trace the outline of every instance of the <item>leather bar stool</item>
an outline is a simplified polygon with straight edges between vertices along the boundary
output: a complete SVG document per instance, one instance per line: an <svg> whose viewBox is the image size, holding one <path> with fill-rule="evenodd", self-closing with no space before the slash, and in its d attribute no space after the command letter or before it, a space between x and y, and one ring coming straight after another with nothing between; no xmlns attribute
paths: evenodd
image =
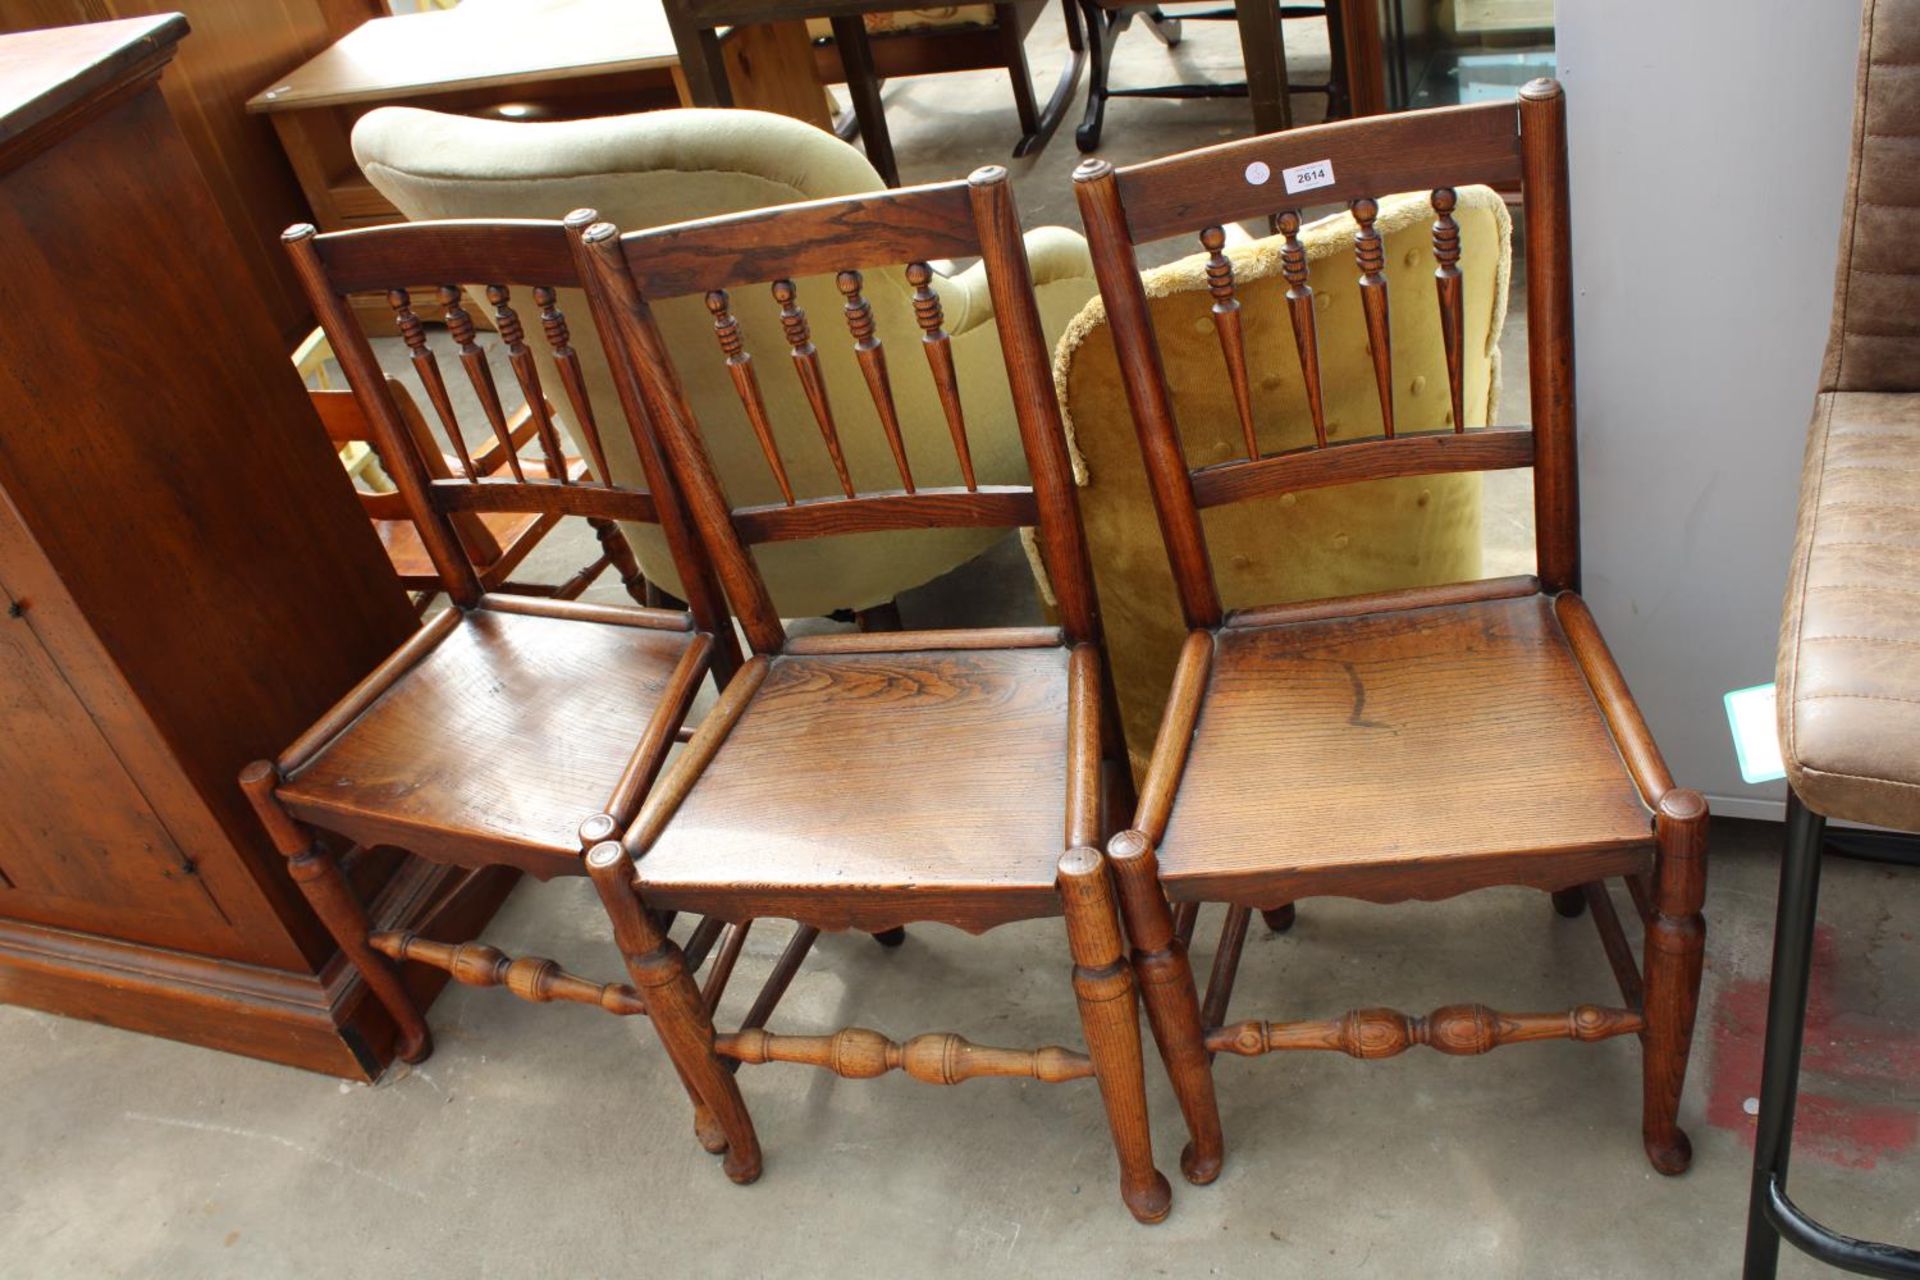
<svg viewBox="0 0 1920 1280"><path fill-rule="evenodd" d="M1845 1236L1815 1221L1793 1204L1786 1190L1825 823L1838 818L1920 833L1920 325L1920 240L1905 232L1920 216L1920 185L1909 160L1920 139L1920 112L1900 90L1920 67L1920 0L1867 0L1850 174L1844 217L1834 319L1804 465L1796 542L1778 656L1779 731L1790 787L1744 1275L1750 1280L1770 1280L1775 1274L1781 1238L1839 1268L1875 1276L1920 1276L1920 1251Z"/></svg>

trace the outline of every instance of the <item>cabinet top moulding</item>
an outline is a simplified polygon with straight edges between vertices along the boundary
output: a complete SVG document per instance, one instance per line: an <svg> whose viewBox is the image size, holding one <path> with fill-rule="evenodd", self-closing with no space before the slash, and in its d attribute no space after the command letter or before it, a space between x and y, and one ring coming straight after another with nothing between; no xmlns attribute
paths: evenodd
<svg viewBox="0 0 1920 1280"><path fill-rule="evenodd" d="M151 82L171 58L176 44L189 31L186 19L177 13L150 17L24 32L11 36L0 49L0 169L10 169L79 124Z"/></svg>

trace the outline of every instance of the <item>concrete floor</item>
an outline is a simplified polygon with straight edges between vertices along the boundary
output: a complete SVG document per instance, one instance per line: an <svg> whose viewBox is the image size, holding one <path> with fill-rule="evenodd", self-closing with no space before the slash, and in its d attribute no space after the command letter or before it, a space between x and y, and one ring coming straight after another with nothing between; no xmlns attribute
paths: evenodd
<svg viewBox="0 0 1920 1280"><path fill-rule="evenodd" d="M0 1274L12 1276L255 1276L846 1275L1732 1276L1737 1266L1764 993L1775 830L1728 820L1715 833L1706 983L1683 1117L1697 1151L1693 1172L1671 1181L1651 1172L1638 1143L1638 1053L1632 1041L1512 1047L1475 1060L1421 1051L1372 1065L1320 1053L1218 1062L1229 1162L1215 1186L1188 1188L1174 1170L1183 1131L1170 1092L1150 1059L1149 1086L1160 1164L1175 1180L1175 1209L1162 1226L1137 1227L1122 1208L1094 1087L991 1081L938 1090L902 1078L848 1082L802 1066L746 1067L743 1084L768 1156L759 1184L734 1188L691 1139L685 1099L646 1023L455 987L433 1009L437 1054L369 1088L23 1010L1 1007ZM1916 890L1915 873L1835 859L1828 868L1822 967L1794 1189L1801 1203L1858 1231L1918 1237L1915 1068L1920 1062L1920 995L1909 981L1917 945L1896 910ZM1542 895L1514 889L1421 907L1310 900L1290 936L1253 931L1235 1005L1237 1016L1320 1016L1378 1003L1416 1012L1468 998L1516 1011L1610 998L1610 976L1589 924L1555 918ZM955 1029L984 1044L1079 1043L1061 926L1041 920L975 938L928 925L891 953L858 935L825 938L774 1023L800 1033L864 1024L896 1036ZM489 931L491 941L609 979L619 974L600 909L584 883L525 885ZM791 928L769 921L752 935L721 1017L736 1019ZM1208 909L1194 955L1204 973L1219 912Z"/></svg>
<svg viewBox="0 0 1920 1280"><path fill-rule="evenodd" d="M0 1008L0 1276L474 1276L927 1274L1422 1276L1726 1276L1737 1270L1770 932L1777 828L1728 820L1716 826L1705 990L1682 1117L1697 1151L1693 1172L1673 1181L1654 1175L1640 1151L1638 1054L1634 1043L1524 1046L1465 1061L1419 1051L1379 1064L1309 1053L1217 1064L1230 1160L1212 1188L1179 1182L1180 1117L1149 1049L1149 1085L1160 1163L1175 1181L1175 1211L1160 1227L1136 1227L1121 1206L1095 1088L992 1081L936 1090L899 1077L852 1083L800 1066L746 1068L744 1086L767 1152L766 1175L752 1188L733 1188L691 1139L686 1102L648 1027L574 1007L526 1006L499 992L452 988L433 1009L436 1056L366 1087L13 1008ZM1920 872L1831 861L1794 1192L1803 1205L1858 1233L1919 1238L1920 993L1910 981L1917 944L1898 911ZM1381 1003L1413 1012L1467 999L1521 1011L1610 998L1610 976L1589 924L1557 920L1540 894L1514 890L1403 908L1314 899L1285 938L1253 929L1233 1014L1308 1018ZM825 938L774 1021L794 1033L865 1024L897 1037L943 1029L998 1045L1080 1042L1060 924L1042 920L975 938L928 925L891 953L860 936ZM1004 77L984 73L895 86L887 103L908 178L946 176L1003 156L1014 135ZM583 882L523 885L488 933L490 941L608 979L620 976L602 914ZM902 601L909 624L1031 616L1026 570L1010 544ZM1118 102L1109 113L1107 154L1122 161L1236 135L1246 127L1243 102ZM1076 222L1065 178L1077 156L1066 132L1037 159L1014 163L1026 222ZM1526 555L1525 490L1489 491L1489 570ZM753 933L720 1018L736 1021L792 927L769 921ZM1181 70L1226 77L1234 66L1230 26L1191 24ZM1117 81L1170 79L1162 48L1138 31L1125 38ZM1043 82L1060 64L1058 18L1029 42ZM1208 909L1194 955L1204 974L1220 913ZM1288 35L1303 73L1315 57L1310 29ZM1785 1275L1821 1274L1790 1258Z"/></svg>

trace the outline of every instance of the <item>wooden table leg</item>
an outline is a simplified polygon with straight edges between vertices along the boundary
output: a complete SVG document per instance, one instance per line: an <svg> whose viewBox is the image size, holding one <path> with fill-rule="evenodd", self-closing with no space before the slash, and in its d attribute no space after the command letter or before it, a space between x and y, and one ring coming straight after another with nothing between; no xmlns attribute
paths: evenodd
<svg viewBox="0 0 1920 1280"><path fill-rule="evenodd" d="M833 125L827 96L815 70L811 44L803 20L734 27L722 41L710 30L690 24L684 32L675 24L676 44L682 56L672 75L681 107L736 107L784 114L827 130Z"/></svg>
<svg viewBox="0 0 1920 1280"><path fill-rule="evenodd" d="M735 28L721 46L733 87L736 106L778 113L830 130L832 126L829 99L818 77L805 21L789 21Z"/></svg>
<svg viewBox="0 0 1920 1280"><path fill-rule="evenodd" d="M1255 133L1264 134L1286 130L1292 126L1290 98L1281 33L1278 0L1237 0L1236 9Z"/></svg>
<svg viewBox="0 0 1920 1280"><path fill-rule="evenodd" d="M863 19L860 15L835 16L831 20L833 34L861 130L863 144L870 161L889 187L899 187L900 181L881 101L879 81L874 66Z"/></svg>

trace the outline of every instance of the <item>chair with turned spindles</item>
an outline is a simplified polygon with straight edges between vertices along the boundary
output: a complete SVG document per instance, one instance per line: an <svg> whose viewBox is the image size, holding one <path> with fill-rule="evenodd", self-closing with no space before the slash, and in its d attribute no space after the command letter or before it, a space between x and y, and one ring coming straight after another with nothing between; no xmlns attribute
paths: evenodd
<svg viewBox="0 0 1920 1280"><path fill-rule="evenodd" d="M1519 99L1304 129L1120 169L1092 160L1076 171L1077 190L1188 631L1133 823L1108 849L1150 1019L1192 1135L1182 1168L1195 1183L1217 1177L1223 1152L1210 1055L1328 1049L1371 1060L1424 1044L1446 1054L1477 1054L1522 1041L1639 1036L1643 1047L1643 1146L1660 1173L1682 1173L1692 1154L1677 1120L1701 977L1707 807L1698 792L1676 788L1580 594L1564 101L1558 84L1535 80ZM1314 289L1301 256L1288 261L1290 349L1300 359L1313 443L1268 454L1247 411L1221 432L1242 439L1243 457L1190 469L1183 454L1135 261L1135 245L1189 233L1216 245L1220 225L1269 215L1289 238L1305 201L1349 203L1378 413L1378 435L1333 434L1322 413ZM1458 1003L1419 1017L1374 1007L1319 1021L1227 1023L1226 1010L1250 911L1319 894L1382 902L1443 899L1499 884L1550 890L1563 916L1590 910L1621 994L1620 1003L1523 1014ZM1209 563L1201 512L1237 501L1370 479L1511 468L1533 469L1536 575L1224 612ZM1456 185L1520 186L1525 207L1531 425L1466 428L1462 408L1462 297ZM1376 220L1380 193L1431 190L1435 293L1389 303ZM1392 311L1437 304L1445 338L1439 371L1448 383L1450 419L1413 418L1412 370L1394 364ZM1203 1006L1168 902L1226 902L1229 916ZM1230 264L1217 272L1213 316L1239 406L1254 397ZM1637 965L1605 881L1620 877L1645 928L1644 961ZM1265 182L1285 173L1292 197Z"/></svg>
<svg viewBox="0 0 1920 1280"><path fill-rule="evenodd" d="M1123 1202L1143 1222L1166 1214L1171 1190L1151 1159L1136 995L1100 845L1131 788L1100 658L1098 619L1048 361L1006 170L990 167L961 182L797 205L622 236L605 224L584 234L622 344L632 351L663 444L753 652L636 817L587 858L635 985L647 993L652 1025L730 1139L725 1173L741 1183L759 1176L759 1145L732 1070L736 1063L796 1062L859 1079L897 1070L929 1084L1005 1075L1053 1082L1097 1079L1119 1161ZM821 1036L771 1033L755 1023L718 1034L675 946L662 937L650 913L664 909L796 919L803 941L816 931L938 921L975 933L1020 920L1061 915L1086 1050L988 1048L942 1032L899 1041L857 1026ZM790 637L756 564L756 548L855 533L989 525L1033 526L1058 599L1060 626ZM793 470L764 417L758 360L737 341L735 318L749 304L776 307L814 419L803 434L834 461L825 492L793 492L772 503L733 507L714 471L709 443L727 424L693 419L676 368L694 353L666 354L650 304L686 294L705 295L741 405L776 479ZM907 456L894 414L893 387L921 363L912 350L890 352L875 335L864 292L885 267L913 284L923 354L946 410L954 457ZM962 399L929 258L982 257L1006 365L1002 384L969 383ZM1010 395L1032 480L1024 485L978 484L969 471L968 419L991 389ZM855 430L884 434L895 467L879 489L861 487L838 460ZM872 404L835 404L819 393L825 362L857 361ZM833 278L846 333L833 339L804 312L806 280ZM958 484L926 483L957 464Z"/></svg>
<svg viewBox="0 0 1920 1280"><path fill-rule="evenodd" d="M320 235L310 225L290 228L283 240L443 590L451 602L275 759L249 765L240 782L307 898L367 987L400 1025L400 1056L415 1063L431 1052L431 1037L398 962L431 965L470 985L503 987L527 1000L586 1002L620 1015L644 1012L645 1001L623 985L586 981L539 957L512 958L476 942L448 942L384 929L379 905L359 902L340 847L393 848L479 873L510 867L542 879L583 873L581 821L597 813L636 814L709 673L722 687L739 667L739 649L717 580L676 494L630 382L616 407L591 403L554 290L582 287L574 236L559 222L409 224ZM469 517L496 512L591 519L616 563L633 564L615 520L657 523L673 547L690 600L686 612L503 594L460 534ZM443 369L402 280L486 281L501 345L535 428L540 458L521 458L520 443L457 283L439 289L461 372ZM386 293L420 387L445 433L438 443L396 397L347 301L362 292ZM562 386L567 425L591 458L590 472L568 464L516 305L532 300ZM650 481L645 490L608 481L603 433L620 414ZM449 381L465 377L494 436L493 470L463 436ZM708 985L715 1000L739 948L731 937L719 950ZM717 942L720 921L700 923L688 943L697 960ZM453 463L435 468L425 454L444 450Z"/></svg>

